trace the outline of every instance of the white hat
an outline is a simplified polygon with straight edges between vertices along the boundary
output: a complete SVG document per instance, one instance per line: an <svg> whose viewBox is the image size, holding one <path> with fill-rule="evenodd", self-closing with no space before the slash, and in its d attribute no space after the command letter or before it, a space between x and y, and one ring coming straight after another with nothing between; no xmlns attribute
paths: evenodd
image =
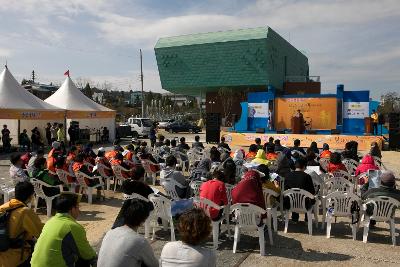
<svg viewBox="0 0 400 267"><path fill-rule="evenodd" d="M103 147L101 147L97 150L100 152L104 152L105 150L105 148Z"/></svg>

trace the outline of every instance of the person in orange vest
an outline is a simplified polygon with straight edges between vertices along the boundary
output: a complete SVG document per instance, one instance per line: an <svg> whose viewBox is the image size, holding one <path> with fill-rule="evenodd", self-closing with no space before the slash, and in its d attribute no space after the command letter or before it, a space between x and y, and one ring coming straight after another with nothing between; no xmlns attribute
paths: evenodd
<svg viewBox="0 0 400 267"><path fill-rule="evenodd" d="M278 155L279 154L275 153L275 147L274 143L270 144L272 143L266 143L264 146L267 153L266 155L266 159L270 161L275 161L277 159Z"/></svg>
<svg viewBox="0 0 400 267"><path fill-rule="evenodd" d="M52 144L52 148L48 154L47 161L47 168L51 174L55 174L56 172L56 164L59 159L62 155L62 151L60 150L61 144L60 142L54 141Z"/></svg>
<svg viewBox="0 0 400 267"><path fill-rule="evenodd" d="M96 158L95 160L95 164L101 164L110 169L104 169L104 171L107 176L111 176L113 174L111 169L111 165L109 161L105 158L105 149L102 147L98 149L98 153Z"/></svg>
<svg viewBox="0 0 400 267"><path fill-rule="evenodd" d="M117 145L115 145L113 149L114 150L109 151L105 153L105 157L111 162L111 160L115 158L118 153L123 152L123 148L121 146Z"/></svg>
<svg viewBox="0 0 400 267"><path fill-rule="evenodd" d="M95 172L90 171L88 167L85 165L84 164L84 160L85 156L83 153L79 153L79 154L75 156L74 162L72 166L73 171L74 173L79 171L91 177L99 175ZM86 184L91 187L99 183L98 179L85 179Z"/></svg>
<svg viewBox="0 0 400 267"><path fill-rule="evenodd" d="M329 149L330 149L328 144L326 143L324 143L323 146L323 150L320 155L320 158L330 158L332 153Z"/></svg>
<svg viewBox="0 0 400 267"><path fill-rule="evenodd" d="M129 172L125 172L123 171L121 172L123 177L127 179L128 179L132 177L132 172L134 169L135 168L131 168L128 164L124 162L124 158L122 154L121 153L117 153L115 157L115 158L110 161L112 167L113 166L120 166L125 169L129 170Z"/></svg>

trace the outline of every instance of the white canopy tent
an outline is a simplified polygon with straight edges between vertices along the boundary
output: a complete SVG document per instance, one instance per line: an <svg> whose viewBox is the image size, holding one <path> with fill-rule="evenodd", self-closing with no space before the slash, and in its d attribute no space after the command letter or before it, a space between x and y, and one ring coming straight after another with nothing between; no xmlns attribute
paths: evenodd
<svg viewBox="0 0 400 267"><path fill-rule="evenodd" d="M31 131L34 127L38 127L44 143L46 142L44 129L47 122L63 122L65 117L65 111L41 100L29 92L21 86L6 67L0 75L0 120L2 125L6 124L11 132L12 144L17 144L19 132L26 128L29 136Z"/></svg>
<svg viewBox="0 0 400 267"><path fill-rule="evenodd" d="M88 128L93 133L100 131L100 133L105 126L109 129L109 137L112 142L115 138L115 118L116 112L95 102L84 95L74 84L70 77L67 77L63 84L61 86L55 93L44 101L48 103L62 109L66 110L66 128L68 128L71 121L79 121L79 127L82 129Z"/></svg>

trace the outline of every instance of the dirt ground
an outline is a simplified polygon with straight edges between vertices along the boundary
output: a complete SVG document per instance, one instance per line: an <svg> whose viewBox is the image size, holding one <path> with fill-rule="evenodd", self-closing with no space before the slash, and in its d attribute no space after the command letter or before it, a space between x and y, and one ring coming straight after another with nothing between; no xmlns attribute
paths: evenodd
<svg viewBox="0 0 400 267"><path fill-rule="evenodd" d="M314 232L312 236L308 235L307 226L303 221L296 224L289 224L288 234L283 234L283 222L279 220L279 227L278 232L273 234L274 246L270 245L266 234L266 256L262 257L259 254L258 238L256 233L242 233L236 254L232 254L233 238L229 240L223 232L220 237L220 244L217 253L217 266L266 266L270 265L277 266L300 266L313 265L336 266L370 266L379 264L381 266L400 266L400 247L392 247L388 223L378 223L375 229L371 229L367 244L362 243L362 227L357 234L357 240L353 241L351 237L351 230L348 219L338 219L336 223L332 225L331 238L327 240L325 231L321 230L321 221L318 229L314 227ZM78 220L86 228L88 240L98 250L105 232L109 230L122 204L122 194L118 192L106 191L106 200L94 200L92 205L88 205L85 197L81 205L82 213ZM396 172L396 177L400 177L399 152L385 152L383 154L383 161L386 167ZM169 233L161 230L156 233L156 240L149 240L157 256L159 256L164 245L169 239ZM8 176L8 162L3 159L0 163L0 174L3 178ZM400 243L399 233L400 213L397 210L397 243ZM45 208L37 210L42 220L46 222ZM212 240L211 235L206 244L207 248L212 246ZM193 140L193 135L186 135L189 142ZM144 234L143 226L139 231ZM204 140L206 136L202 135L200 139ZM178 134L171 136L166 135L168 139Z"/></svg>

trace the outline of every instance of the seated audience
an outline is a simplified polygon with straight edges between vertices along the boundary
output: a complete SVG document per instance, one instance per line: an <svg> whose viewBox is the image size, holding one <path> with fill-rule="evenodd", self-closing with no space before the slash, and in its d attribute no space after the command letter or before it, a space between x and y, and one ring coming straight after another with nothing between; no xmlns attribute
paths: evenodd
<svg viewBox="0 0 400 267"><path fill-rule="evenodd" d="M32 156L32 154L28 152L24 153L20 156L20 157L22 161L22 168L25 169L26 169L30 159ZM35 153L34 151L33 153Z"/></svg>
<svg viewBox="0 0 400 267"><path fill-rule="evenodd" d="M266 146L266 150L265 150L267 154L266 155L266 159L270 161L275 161L277 159L278 155L279 154L275 153L275 146L274 144L266 143L267 144Z"/></svg>
<svg viewBox="0 0 400 267"><path fill-rule="evenodd" d="M332 153L329 149L330 149L329 145L326 143L324 143L323 146L323 150L320 155L320 158L330 158Z"/></svg>
<svg viewBox="0 0 400 267"><path fill-rule="evenodd" d="M60 185L63 183L58 179L59 178L55 175L50 174L48 170L46 168L46 159L44 158L37 158L34 163L34 168L32 172L32 178L34 178L44 182L45 183L52 186ZM54 196L60 193L60 188L56 187L49 187L43 186L42 188L45 195L49 197Z"/></svg>
<svg viewBox="0 0 400 267"><path fill-rule="evenodd" d="M345 149L341 154L341 156L345 159L352 159L358 162L359 160L359 158L357 152L358 143L354 141L350 141L345 144Z"/></svg>
<svg viewBox="0 0 400 267"><path fill-rule="evenodd" d="M132 173L131 165L130 167L125 161L124 163L124 159L121 153L117 153L114 158L110 161L111 167L116 166L120 166L126 170L129 170L127 171L121 171L123 178L127 179L131 177Z"/></svg>
<svg viewBox="0 0 400 267"><path fill-rule="evenodd" d="M272 137L269 137L268 142L268 144L273 145L274 145L274 137L270 136Z"/></svg>
<svg viewBox="0 0 400 267"><path fill-rule="evenodd" d="M248 160L252 160L256 157L258 149L257 145L255 144L251 144L249 148L249 152L246 154L245 159Z"/></svg>
<svg viewBox="0 0 400 267"><path fill-rule="evenodd" d="M203 183L200 188L200 198L205 198L211 201L220 206L223 206L228 204L226 189L224 181L225 181L225 176L223 172L216 170L212 175L213 179ZM223 213L223 209L219 210L218 209L210 208L209 212L212 220L216 221L220 219Z"/></svg>
<svg viewBox="0 0 400 267"><path fill-rule="evenodd" d="M196 135L195 138L195 142L192 143L192 148L195 148L204 149L204 146L202 142L200 142L200 136Z"/></svg>
<svg viewBox="0 0 400 267"><path fill-rule="evenodd" d="M279 176L283 177L287 177L291 172L292 170L291 165L291 161L284 153L280 153L278 156L277 161L277 168L276 172Z"/></svg>
<svg viewBox="0 0 400 267"><path fill-rule="evenodd" d="M61 149L61 143L56 141L55 140L52 144L52 148L48 154L47 159L47 168L51 173L55 174L56 172L56 163L61 161L62 159L63 161L63 153Z"/></svg>
<svg viewBox="0 0 400 267"><path fill-rule="evenodd" d="M265 175L261 177L262 185L263 189L269 189L279 194L280 196L281 191L280 184L279 186L279 181L276 179L271 180L269 169L267 165L262 164L257 167L257 170L264 174ZM275 197L277 198L271 198L271 205L274 205L275 201L279 201L279 197Z"/></svg>
<svg viewBox="0 0 400 267"><path fill-rule="evenodd" d="M213 146L210 150L210 159L213 167L213 165L219 165L221 162L221 154L216 147Z"/></svg>
<svg viewBox="0 0 400 267"><path fill-rule="evenodd" d="M29 152L31 146L31 142L27 133L27 131L25 128L22 133L20 133L18 140L19 140L19 144L22 148L26 148Z"/></svg>
<svg viewBox="0 0 400 267"><path fill-rule="evenodd" d="M285 180L285 190L293 188L299 188L309 192L313 195L315 195L315 190L314 186L313 181L310 175L304 172L306 168L306 160L300 157L295 164L296 169L287 176ZM315 202L316 201L306 198L306 209L310 209ZM284 200L284 208L289 210L290 206L289 199L286 197ZM300 214L292 212L292 221L298 221Z"/></svg>
<svg viewBox="0 0 400 267"><path fill-rule="evenodd" d="M29 178L26 172L22 169L23 162L20 154L12 154L10 160L11 163L9 171L10 177L13 180L14 184L19 183L17 182L29 181Z"/></svg>
<svg viewBox="0 0 400 267"><path fill-rule="evenodd" d="M207 239L212 230L210 218L205 213L202 209L192 209L182 214L179 219L178 225L177 227L182 241L178 241L168 242L164 247L161 253L160 260L160 266L166 266L173 267L177 266L196 267L205 266L212 267L216 266L216 255L214 251L200 246L201 243Z"/></svg>
<svg viewBox="0 0 400 267"><path fill-rule="evenodd" d="M11 245L7 250L0 252L0 265L5 267L24 266L30 266L29 262L34 244L34 239L38 239L43 229L43 224L37 214L30 208L26 205L31 202L34 196L34 187L30 182L25 181L23 182L18 182L15 187L15 198L1 205L0 206L0 214L9 213L8 226L8 236L13 240ZM3 243L4 239L1 240Z"/></svg>
<svg viewBox="0 0 400 267"><path fill-rule="evenodd" d="M110 161L115 158L115 157L118 153L122 153L123 152L123 148L122 147L118 145L114 145L113 150L111 150L105 153L105 156L108 161Z"/></svg>
<svg viewBox="0 0 400 267"><path fill-rule="evenodd" d="M314 141L312 142L311 143L309 149L313 152L314 152L315 155L319 155L319 150L316 142Z"/></svg>
<svg viewBox="0 0 400 267"><path fill-rule="evenodd" d="M88 176L91 177L97 176L99 175L95 172L90 171L89 168L85 165L84 164L84 154L82 153L78 153L80 154L76 155L75 160L72 167L74 173L79 172L83 173ZM92 187L100 183L98 179L86 179L85 177L85 181L88 186ZM98 191L98 196L100 192L101 191Z"/></svg>
<svg viewBox="0 0 400 267"><path fill-rule="evenodd" d="M365 173L369 171L367 170L377 170L381 169L377 166L375 164L373 157L369 154L368 154L363 157L363 158L360 165L357 166L355 174L356 176L362 173Z"/></svg>
<svg viewBox="0 0 400 267"><path fill-rule="evenodd" d="M34 168L34 163L36 159L40 158L44 158L44 151L40 149L35 154L33 151L31 158L30 158L28 163L26 167L28 175L32 177L32 172ZM47 167L47 159L46 161L46 169Z"/></svg>
<svg viewBox="0 0 400 267"><path fill-rule="evenodd" d="M320 166L319 162L317 160L317 156L312 149L308 148L306 154L307 166Z"/></svg>
<svg viewBox="0 0 400 267"><path fill-rule="evenodd" d="M220 142L218 145L218 148L222 148L228 151L231 151L231 149L227 143L225 141L225 137L221 137Z"/></svg>
<svg viewBox="0 0 400 267"><path fill-rule="evenodd" d="M124 223L122 226L114 228L108 231L104 237L102 243L99 253L97 265L99 267L113 267L140 266L155 267L159 266L158 261L155 256L152 248L147 240L143 236L138 233L138 229L146 220L149 216L151 210L149 207L149 203L142 200L132 199L126 201L127 204L122 214Z"/></svg>
<svg viewBox="0 0 400 267"><path fill-rule="evenodd" d="M261 144L261 138L255 138L255 144L257 147L257 152L259 149L263 149L263 146Z"/></svg>
<svg viewBox="0 0 400 267"><path fill-rule="evenodd" d="M337 152L335 152L331 154L330 161L328 165L327 171L330 173L334 172L338 170L346 171L347 173L347 170L345 166L341 161L341 155Z"/></svg>
<svg viewBox="0 0 400 267"><path fill-rule="evenodd" d="M218 169L222 171L223 171L225 178L225 182L234 185L236 182L236 165L232 158L229 158L223 162L221 167L221 164Z"/></svg>
<svg viewBox="0 0 400 267"><path fill-rule="evenodd" d="M162 147L164 144L165 137L163 135L159 135L158 140L159 141L155 143L155 147Z"/></svg>
<svg viewBox="0 0 400 267"><path fill-rule="evenodd" d="M95 165L95 159L97 156L93 150L93 143L91 142L89 142L85 147L83 151L84 155L85 153L85 158L86 162L90 163L91 165Z"/></svg>
<svg viewBox="0 0 400 267"><path fill-rule="evenodd" d="M32 256L31 267L56 266L88 266L96 263L96 252L90 245L87 239L85 229L76 220L80 213L79 207L80 195L73 193L64 193L56 199L56 215L47 221L37 242Z"/></svg>
<svg viewBox="0 0 400 267"><path fill-rule="evenodd" d="M233 156L233 160L237 166L240 166L244 164L245 163L244 156L245 158L245 153L243 149L238 149L234 152Z"/></svg>
<svg viewBox="0 0 400 267"><path fill-rule="evenodd" d="M172 155L171 155L166 158L166 168L161 171L160 174L160 179L162 183L164 179L171 179L176 181L181 187L177 187L175 188L177 193L180 198L185 198L187 197L190 190L189 189L188 182L182 172L176 170L177 159Z"/></svg>
<svg viewBox="0 0 400 267"><path fill-rule="evenodd" d="M256 156L252 161L252 163L259 164L263 164L267 165L269 164L269 160L266 159L265 151L263 149L259 149L256 155Z"/></svg>
<svg viewBox="0 0 400 267"><path fill-rule="evenodd" d="M303 154L304 156L306 153L303 148L300 147L300 143L301 144L299 139L295 139L297 140L294 140L294 145L291 150L293 153L293 151L297 151Z"/></svg>
<svg viewBox="0 0 400 267"><path fill-rule="evenodd" d="M178 146L179 151L184 152L185 152L190 149L189 145L186 142L186 141L185 137L181 137L180 140L180 144Z"/></svg>
<svg viewBox="0 0 400 267"><path fill-rule="evenodd" d="M281 144L279 139L276 139L274 142L274 143L275 152L283 152L284 150L284 148Z"/></svg>
<svg viewBox="0 0 400 267"><path fill-rule="evenodd" d="M202 159L195 167L191 173L190 178L190 180L195 181L199 181L203 179L207 181L210 175L211 164L211 160L207 158L206 159Z"/></svg>
<svg viewBox="0 0 400 267"><path fill-rule="evenodd" d="M240 181L232 190L232 204L241 203L248 203L253 204L262 208L265 209L265 203L262 190L262 183L259 172L254 170L250 170L245 173L243 177Z"/></svg>
<svg viewBox="0 0 400 267"><path fill-rule="evenodd" d="M380 149L378 144L376 143L378 142L373 142L372 141L370 150L369 154L374 157L382 158L381 150Z"/></svg>

